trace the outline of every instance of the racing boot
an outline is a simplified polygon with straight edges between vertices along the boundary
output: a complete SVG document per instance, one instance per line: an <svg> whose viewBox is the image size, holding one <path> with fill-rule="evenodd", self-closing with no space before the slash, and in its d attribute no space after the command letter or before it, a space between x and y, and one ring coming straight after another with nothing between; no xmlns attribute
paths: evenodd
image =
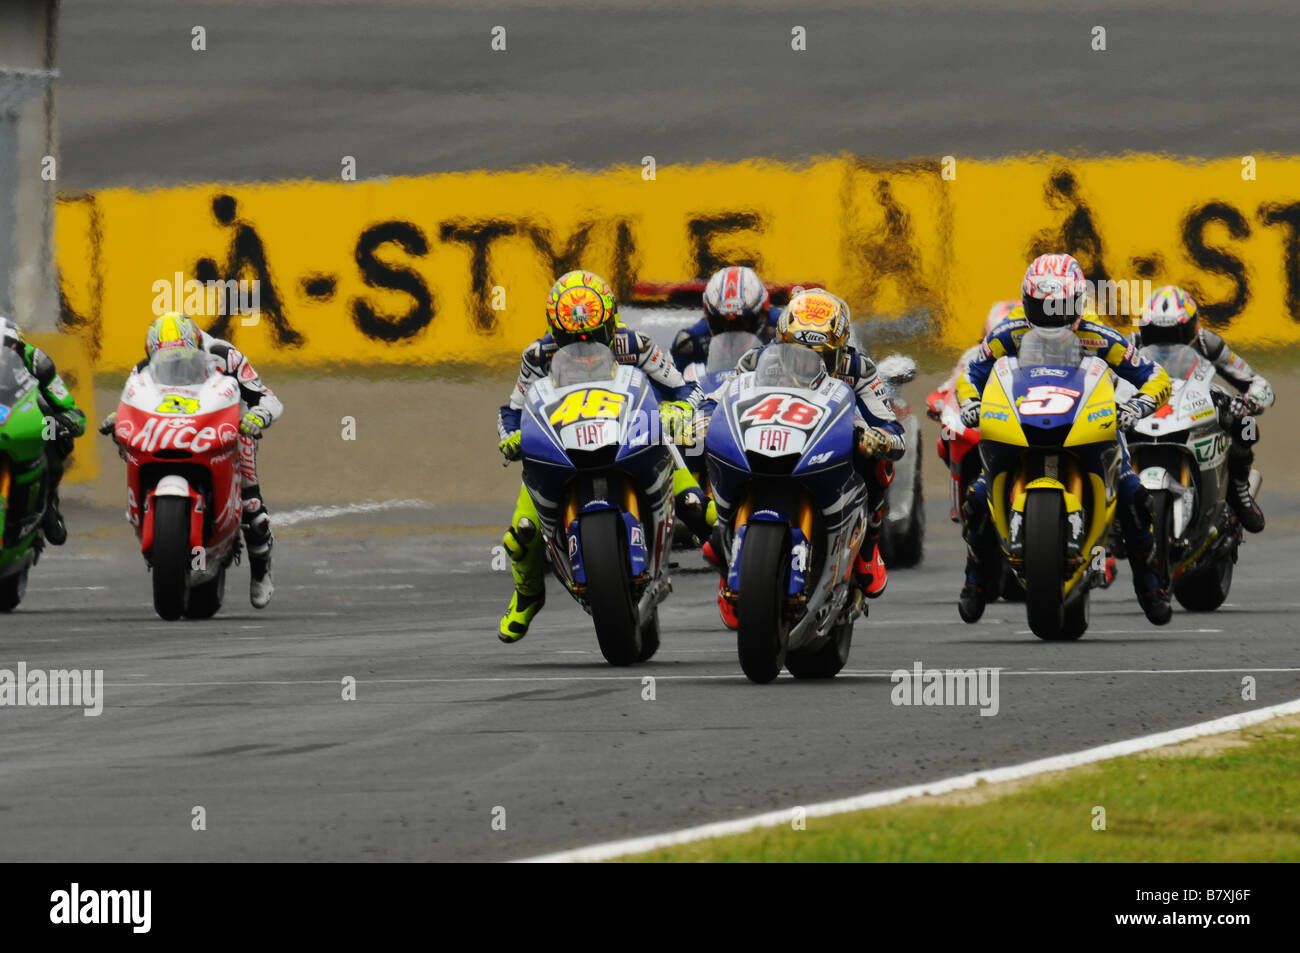
<svg viewBox="0 0 1300 953"><path fill-rule="evenodd" d="M966 543L967 553L964 584L959 594L958 605L959 616L966 624L975 624L982 616L987 602L996 600L996 589L1000 580L985 580L983 566L993 564L992 556L994 544L991 539L987 505L980 486L972 484L963 503L962 516L963 535Z"/></svg>
<svg viewBox="0 0 1300 953"><path fill-rule="evenodd" d="M245 500L242 530L249 557L250 575L250 604L257 609L263 609L269 604L274 592L272 577L272 552L274 540L268 513L262 501L255 496Z"/></svg>
<svg viewBox="0 0 1300 953"><path fill-rule="evenodd" d="M695 539L702 543L710 539L712 528L716 518L716 507L712 499L707 499L695 478L688 469L677 469L673 475L673 490L675 494L675 514L686 526Z"/></svg>
<svg viewBox="0 0 1300 953"><path fill-rule="evenodd" d="M1150 565L1147 559L1130 556L1130 564L1134 578L1134 588L1140 605L1149 622L1158 626L1167 625L1172 616L1172 609L1168 592L1162 587L1157 575Z"/></svg>
<svg viewBox="0 0 1300 953"><path fill-rule="evenodd" d="M1248 446L1241 446L1234 443L1230 449L1228 465L1229 485L1227 491L1227 502L1244 529L1253 534L1260 533L1265 527L1265 516L1250 491L1249 483L1251 468L1253 461L1253 450Z"/></svg>
<svg viewBox="0 0 1300 953"><path fill-rule="evenodd" d="M55 546L62 546L67 540L67 529L59 508L59 500L57 488L51 494L42 522L42 530L46 541Z"/></svg>
<svg viewBox="0 0 1300 953"><path fill-rule="evenodd" d="M514 590L509 607L499 623L498 639L507 644L516 643L525 636L532 621L545 604L544 567L540 533L534 520L520 515L502 537L502 543L511 560L511 569L514 581Z"/></svg>
<svg viewBox="0 0 1300 953"><path fill-rule="evenodd" d="M1166 625L1173 615L1166 584L1162 579L1154 558L1155 543L1153 534L1149 495L1139 484L1133 494L1131 506L1119 505L1118 515L1133 577L1134 590L1140 605L1149 622L1158 626ZM1136 482L1136 476L1129 473L1120 478Z"/></svg>
<svg viewBox="0 0 1300 953"><path fill-rule="evenodd" d="M719 581L717 604L721 619L728 629L733 630L738 629L738 618L735 607L728 601L725 595L726 587L726 579L724 578Z"/></svg>
<svg viewBox="0 0 1300 953"><path fill-rule="evenodd" d="M965 581L959 595L958 608L960 618L967 624L974 624L982 617L987 601L981 565L978 559L968 554L965 572Z"/></svg>

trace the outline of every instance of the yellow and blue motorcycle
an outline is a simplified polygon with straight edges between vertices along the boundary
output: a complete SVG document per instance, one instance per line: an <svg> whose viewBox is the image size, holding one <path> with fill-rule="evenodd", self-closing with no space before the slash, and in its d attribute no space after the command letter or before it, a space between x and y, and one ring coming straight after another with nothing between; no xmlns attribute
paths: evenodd
<svg viewBox="0 0 1300 953"><path fill-rule="evenodd" d="M991 517L1010 568L1025 589L1028 626L1040 639L1057 641L1078 639L1088 627L1090 590L1105 583L1106 541L1116 510L1115 482L1122 456L1112 375L1104 360L1084 356L1074 335L1059 339L1032 329L1022 340L1018 356L998 359L982 394L979 446L988 482Z"/></svg>

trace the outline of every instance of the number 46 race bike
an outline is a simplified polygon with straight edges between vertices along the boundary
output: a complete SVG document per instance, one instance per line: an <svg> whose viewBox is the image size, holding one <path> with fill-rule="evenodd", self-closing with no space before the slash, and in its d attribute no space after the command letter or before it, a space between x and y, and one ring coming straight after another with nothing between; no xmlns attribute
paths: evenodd
<svg viewBox="0 0 1300 953"><path fill-rule="evenodd" d="M128 517L140 540L142 554L151 570L154 608L164 620L210 618L222 607L227 567L240 555L241 488L237 464L240 397L237 382L217 370L216 359L204 353L183 356L159 350L147 367L128 378L117 411L112 435L127 466Z"/></svg>
<svg viewBox="0 0 1300 953"><path fill-rule="evenodd" d="M1090 589L1105 584L1105 544L1116 510L1113 488L1120 460L1115 399L1108 366L1098 358L1084 356L1075 336L1059 340L1032 329L1022 340L1018 357L999 358L982 394L979 446L989 485L989 504L993 523L1012 571L1025 589L1028 624L1033 633L1044 640L1074 640L1088 629Z"/></svg>
<svg viewBox="0 0 1300 953"><path fill-rule="evenodd" d="M591 615L602 654L610 664L623 666L650 659L659 648L658 606L669 594L668 556L673 527L672 475L675 461L670 446L659 440L659 405L646 376L636 367L617 364L609 346L581 341L560 349L553 357L549 377L533 384L527 392L522 426L523 482L536 505L550 566L570 594Z"/></svg>
<svg viewBox="0 0 1300 953"><path fill-rule="evenodd" d="M857 607L852 599L849 576L866 530L866 483L854 467L854 393L846 384L826 374L820 354L796 344L769 344L760 356L755 371L736 377L718 397L706 439L708 468L723 535L727 574L723 596L736 605L738 655L743 672L755 683L771 682L784 667L797 678L829 678L847 664Z"/></svg>

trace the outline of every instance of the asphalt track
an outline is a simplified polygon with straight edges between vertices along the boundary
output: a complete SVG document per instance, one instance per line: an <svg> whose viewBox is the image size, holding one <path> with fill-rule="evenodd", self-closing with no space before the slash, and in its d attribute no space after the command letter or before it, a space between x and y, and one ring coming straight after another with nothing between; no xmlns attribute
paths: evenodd
<svg viewBox="0 0 1300 953"><path fill-rule="evenodd" d="M3 621L3 667L104 669L105 703L98 718L62 708L6 708L0 738L0 860L504 860L1027 761L1278 703L1300 695L1294 576L1300 545L1294 534L1253 540L1244 548L1230 604L1214 614L1178 613L1163 630L1144 623L1124 577L1094 601L1092 629L1078 644L1046 645L1026 632L1022 607L996 603L974 628L957 622L953 599L960 561L953 529L932 499L930 546L922 568L894 573L887 593L857 630L849 668L833 682L752 685L740 674L732 635L723 629L713 607L714 580L707 572L680 573L662 615L663 647L651 664L615 671L600 658L588 618L550 581L551 601L524 642L504 647L492 635L509 576L492 570L489 532L438 530L463 514L434 508L298 522L279 531L276 601L261 613L245 602L246 569L235 571L227 609L212 622L167 624L153 616L147 578L127 526L106 512L73 508L74 541L41 561L21 610ZM918 661L928 668L1001 667L999 712L986 718L973 707L895 707L888 673ZM1241 700L1244 675L1257 678L1257 701ZM342 700L342 679L356 678L356 701ZM206 831L190 828L195 806L206 809ZM655 700L643 700L643 677L655 677Z"/></svg>
<svg viewBox="0 0 1300 953"><path fill-rule="evenodd" d="M683 0L552 1L517 3L309 0L116 0L63 0L60 38L60 187L70 189L299 178L339 180L341 156L355 156L359 178L554 163L596 169L655 156L658 164L765 157L788 159L846 152L888 158L1003 155L1024 152L1120 153L1131 150L1206 157L1300 151L1300 72L1293 67L1300 6L1288 0L1187 0L1098 0L1080 8L1047 0L958 2L866 0L696 3ZM807 28L807 51L791 51L791 29ZM491 28L506 28L506 51L491 51ZM206 52L190 49L195 25L206 28ZM1106 28L1106 51L1092 50L1094 25Z"/></svg>

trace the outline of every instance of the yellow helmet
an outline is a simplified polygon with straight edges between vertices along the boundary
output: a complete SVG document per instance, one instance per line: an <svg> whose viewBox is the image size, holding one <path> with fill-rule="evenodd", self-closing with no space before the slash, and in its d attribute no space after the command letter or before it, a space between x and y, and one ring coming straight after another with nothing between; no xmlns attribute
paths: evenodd
<svg viewBox="0 0 1300 953"><path fill-rule="evenodd" d="M151 323L146 336L146 356L151 360L158 351L168 351L174 348L184 350L197 350L202 348L202 334L196 323L186 315L175 312L169 312L157 318Z"/></svg>
<svg viewBox="0 0 1300 953"><path fill-rule="evenodd" d="M562 275L553 285L547 298L546 313L549 330L554 340L561 346L579 341L592 341L612 346L618 322L618 306L612 289L604 279L590 271L576 270Z"/></svg>
<svg viewBox="0 0 1300 953"><path fill-rule="evenodd" d="M778 335L780 341L800 344L822 354L828 370L834 372L840 355L849 341L851 313L848 305L843 299L823 289L796 290L778 321Z"/></svg>

